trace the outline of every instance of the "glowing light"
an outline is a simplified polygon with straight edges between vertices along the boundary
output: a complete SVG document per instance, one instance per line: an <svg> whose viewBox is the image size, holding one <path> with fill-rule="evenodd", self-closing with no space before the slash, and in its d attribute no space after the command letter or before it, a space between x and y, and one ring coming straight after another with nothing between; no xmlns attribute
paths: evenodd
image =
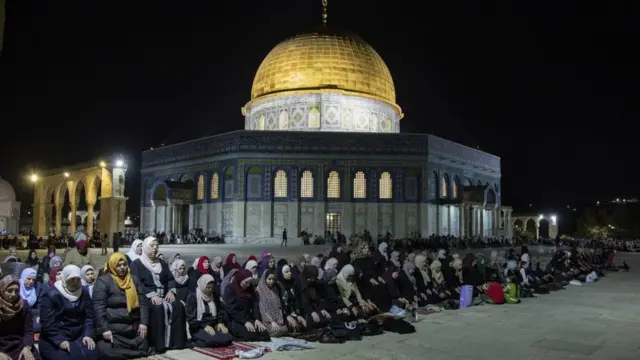
<svg viewBox="0 0 640 360"><path fill-rule="evenodd" d="M64 172L64 177L68 178L70 175L68 172Z"/></svg>
<svg viewBox="0 0 640 360"><path fill-rule="evenodd" d="M542 220L544 217L541 213L539 216L539 220Z"/></svg>
<svg viewBox="0 0 640 360"><path fill-rule="evenodd" d="M117 161L116 159L115 166L118 167L123 167L124 165L124 161L122 159L118 159Z"/></svg>
<svg viewBox="0 0 640 360"><path fill-rule="evenodd" d="M39 177L35 174L32 174L30 177L31 182L35 183L36 181L37 183L38 178Z"/></svg>
<svg viewBox="0 0 640 360"><path fill-rule="evenodd" d="M552 222L555 224L557 220L557 216L556 215L552 215L551 218Z"/></svg>
<svg viewBox="0 0 640 360"><path fill-rule="evenodd" d="M102 161L101 160L99 164L101 168L102 166L103 168L106 167L106 162Z"/></svg>

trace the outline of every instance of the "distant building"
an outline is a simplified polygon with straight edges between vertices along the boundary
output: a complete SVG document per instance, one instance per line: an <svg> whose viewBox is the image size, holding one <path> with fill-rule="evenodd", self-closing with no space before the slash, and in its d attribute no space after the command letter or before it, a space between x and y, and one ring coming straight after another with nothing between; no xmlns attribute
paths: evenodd
<svg viewBox="0 0 640 360"><path fill-rule="evenodd" d="M8 182L0 177L0 235L9 234L16 234L19 232L20 212L21 203L17 201L14 189Z"/></svg>

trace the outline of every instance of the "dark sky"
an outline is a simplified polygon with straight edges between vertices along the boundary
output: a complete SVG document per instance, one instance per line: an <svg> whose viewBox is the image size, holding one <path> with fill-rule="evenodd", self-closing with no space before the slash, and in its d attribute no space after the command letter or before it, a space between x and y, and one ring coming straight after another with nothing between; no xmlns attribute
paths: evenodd
<svg viewBox="0 0 640 360"><path fill-rule="evenodd" d="M329 24L356 32L380 53L394 77L398 102L407 116L401 121L402 132L431 133L502 156L503 202L521 208L557 208L590 203L608 198L637 196L630 169L637 168L637 123L640 114L638 42L639 18L630 1L594 6L584 1L531 2L515 1L420 2L414 1L329 0ZM142 149L244 128L240 109L249 99L253 77L262 59L279 41L320 24L321 0L205 1L58 1L8 0L5 45L0 60L0 116L3 132L3 156L0 175L13 183L28 204L30 188L24 178L33 168L40 169L121 154L130 162L127 182L130 209L137 207L139 196L139 162Z"/></svg>

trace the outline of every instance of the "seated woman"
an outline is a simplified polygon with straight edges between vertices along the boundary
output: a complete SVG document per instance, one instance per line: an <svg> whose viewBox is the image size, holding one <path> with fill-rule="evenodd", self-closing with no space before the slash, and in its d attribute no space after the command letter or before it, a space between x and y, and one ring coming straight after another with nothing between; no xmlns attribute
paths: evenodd
<svg viewBox="0 0 640 360"><path fill-rule="evenodd" d="M281 295L284 316L286 316L289 324L291 323L290 319L296 320L296 325L299 329L303 329L307 327L307 322L305 318L305 310L303 305L302 290L299 283L293 278L293 274L289 265L287 265L285 260L278 268L276 278L278 280L281 290Z"/></svg>
<svg viewBox="0 0 640 360"><path fill-rule="evenodd" d="M434 260L430 266L432 283L433 287L432 291L437 295L441 302L448 300L452 300L459 301L459 293L457 298L450 289L451 288L445 279L444 273L442 269L442 263L438 260Z"/></svg>
<svg viewBox="0 0 640 360"><path fill-rule="evenodd" d="M229 346L232 342L233 338L224 324L225 320L223 308L218 295L214 290L217 288L215 280L210 274L203 274L199 279L195 293L189 293L186 303L186 315L191 336L191 340L196 346L209 348L216 347Z"/></svg>
<svg viewBox="0 0 640 360"><path fill-rule="evenodd" d="M383 312L387 312L394 306L403 309L411 310L417 308L417 305L414 300L415 294L412 287L410 291L401 279L402 270L391 264L385 273L384 278L389 296L390 302L386 307L382 309Z"/></svg>
<svg viewBox="0 0 640 360"><path fill-rule="evenodd" d="M277 337L283 336L288 332L287 323L285 323L285 318L280 293L275 274L269 270L266 270L262 275L256 290L258 296L259 308L262 323L266 326L270 336Z"/></svg>
<svg viewBox="0 0 640 360"><path fill-rule="evenodd" d="M198 279L203 275L207 274L211 275L212 271L210 269L210 262L209 258L205 256L200 256L196 261L194 266L188 270L188 275L189 279L188 282L188 286L189 292L194 293L198 286Z"/></svg>
<svg viewBox="0 0 640 360"><path fill-rule="evenodd" d="M356 279L356 285L363 298L368 302L375 305L374 307L382 309L388 306L391 301L387 290L384 278L384 274L386 270L386 265L384 265L384 258L376 257L381 263L375 262L368 247L365 243L361 243L351 254L352 264L353 267L359 269Z"/></svg>
<svg viewBox="0 0 640 360"><path fill-rule="evenodd" d="M502 285L498 281L497 274L493 273L492 272L490 281L486 283L483 287L483 294L481 294L481 298L485 303L498 305L503 304L506 302L504 291Z"/></svg>
<svg viewBox="0 0 640 360"><path fill-rule="evenodd" d="M227 326L234 338L243 341L270 341L270 337L266 327L260 320L259 303L252 282L252 274L250 270L243 269L234 274L234 281L229 283L223 297L224 307L226 314L227 322Z"/></svg>
<svg viewBox="0 0 640 360"><path fill-rule="evenodd" d="M188 285L189 275L187 275L187 271L185 261L179 258L174 258L174 260L170 267L171 272L174 277L175 282L176 296L179 301L186 302L189 292Z"/></svg>
<svg viewBox="0 0 640 360"><path fill-rule="evenodd" d="M222 281L220 285L220 297L221 301L223 301L228 285L234 281L235 275L239 270L237 269L233 269L228 273L226 274Z"/></svg>
<svg viewBox="0 0 640 360"><path fill-rule="evenodd" d="M484 276L480 272L477 267L477 262L476 258L472 253L468 253L465 257L462 263L461 278L462 276L461 286L470 286L473 288L472 295L475 300L479 295L483 293L483 286L485 285Z"/></svg>
<svg viewBox="0 0 640 360"><path fill-rule="evenodd" d="M129 266L142 255L142 247L143 241L139 239L135 239L137 240L134 240L129 250L126 254L126 258L128 262Z"/></svg>
<svg viewBox="0 0 640 360"><path fill-rule="evenodd" d="M44 283L48 282L48 276L50 268L56 265L56 264L51 265L51 260L56 256L56 250L55 246L48 246L48 254L41 259L40 264L38 268L38 274L37 279L39 283ZM59 262L62 263L62 261Z"/></svg>
<svg viewBox="0 0 640 360"><path fill-rule="evenodd" d="M54 288L55 282L61 280L62 269L62 265L56 265L49 270L49 275L47 276L48 280L47 282L42 284L42 286L41 295L42 295L48 292L52 289Z"/></svg>
<svg viewBox="0 0 640 360"><path fill-rule="evenodd" d="M123 253L112 253L107 262L105 274L95 281L93 289L93 301L97 334L98 338L97 345L100 355L100 359L130 359L149 356L150 349L146 338L149 321L149 312L148 299L140 292L141 286L138 278L130 273L127 260Z"/></svg>
<svg viewBox="0 0 640 360"><path fill-rule="evenodd" d="M155 349L156 353L163 353L170 349L181 349L187 347L188 343L184 307L181 301L176 301L176 285L175 280L167 264L158 258L158 243L155 237L148 237L143 241L142 250L142 256L133 262L131 266L131 272L139 278L142 293L151 301L149 317L149 344Z"/></svg>
<svg viewBox="0 0 640 360"><path fill-rule="evenodd" d="M93 295L93 288L96 282L96 273L94 268L90 265L86 265L81 268L82 282L83 287L88 291L90 296L92 297Z"/></svg>
<svg viewBox="0 0 640 360"><path fill-rule="evenodd" d="M93 306L88 292L82 288L80 268L74 265L67 265L62 271L61 280L56 281L53 289L43 295L40 301L41 319L41 332L39 344L39 348L42 358L46 360L59 360L63 359L78 360L97 360L99 356L94 339L95 333L94 324L95 320Z"/></svg>
<svg viewBox="0 0 640 360"><path fill-rule="evenodd" d="M291 268L293 279L298 280L304 268L307 264L307 259L304 254L298 258L297 264Z"/></svg>
<svg viewBox="0 0 640 360"><path fill-rule="evenodd" d="M461 288L463 282L462 273L462 262L457 255L459 254L454 254L453 259L450 263L446 264L442 267L442 271L446 280L447 285L452 297L457 300L461 299L460 298Z"/></svg>
<svg viewBox="0 0 640 360"><path fill-rule="evenodd" d="M351 320L355 318L336 293L332 292L324 281L318 279L318 267L311 265L307 265L304 269L299 282L302 295L302 304L306 318L306 323L309 328L319 328L332 323ZM303 323L301 327L305 327Z"/></svg>
<svg viewBox="0 0 640 360"><path fill-rule="evenodd" d="M29 267L35 268L35 267L39 265L39 259L36 250L33 249L29 251L27 258L25 261L25 264Z"/></svg>
<svg viewBox="0 0 640 360"><path fill-rule="evenodd" d="M252 276L251 277L252 284L254 288L257 286L260 279L258 273L258 262L255 260L249 260L245 263L244 267L245 269L250 271Z"/></svg>
<svg viewBox="0 0 640 360"><path fill-rule="evenodd" d="M228 274L231 270L235 269L239 270L242 269L241 265L237 263L237 258L236 254L232 253L231 253L227 256L224 267L223 268L225 274Z"/></svg>
<svg viewBox="0 0 640 360"><path fill-rule="evenodd" d="M373 312L378 309L370 303L363 299L356 283L356 273L354 267L348 263L341 269L336 278L336 284L339 290L342 301L354 316L361 318L367 313Z"/></svg>
<svg viewBox="0 0 640 360"><path fill-rule="evenodd" d="M225 275L222 264L222 258L219 256L215 256L212 260L210 264L210 269L211 269L210 273L213 277L216 283L216 286L218 289ZM219 290L215 292L219 293Z"/></svg>
<svg viewBox="0 0 640 360"><path fill-rule="evenodd" d="M442 301L437 292L433 290L433 284L429 275L430 270L427 261L427 256L420 254L415 257L414 261L416 270L414 274L417 295L421 299L423 304L436 304Z"/></svg>
<svg viewBox="0 0 640 360"><path fill-rule="evenodd" d="M42 287L36 282L37 272L34 268L25 268L22 272L20 278L20 295L22 299L28 302L30 310L32 314L33 326L32 330L36 333L40 333L40 327L39 304L38 300L41 294Z"/></svg>
<svg viewBox="0 0 640 360"><path fill-rule="evenodd" d="M28 301L21 299L19 282L10 275L3 277L0 282L0 359L21 360L40 360L40 355L38 350L34 345L34 335L32 313Z"/></svg>

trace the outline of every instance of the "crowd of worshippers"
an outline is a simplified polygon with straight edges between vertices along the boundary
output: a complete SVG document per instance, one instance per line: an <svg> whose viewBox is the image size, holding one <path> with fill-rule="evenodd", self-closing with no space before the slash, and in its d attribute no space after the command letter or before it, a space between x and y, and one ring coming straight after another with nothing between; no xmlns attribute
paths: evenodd
<svg viewBox="0 0 640 360"><path fill-rule="evenodd" d="M276 259L266 251L259 260L252 255L242 266L234 253L225 258L201 256L189 265L176 254L168 262L161 259L158 242L153 236L143 240L135 240L127 253L113 253L103 268L96 269L90 265L80 243L69 261L56 256L54 248L48 255L48 272L43 274L31 267L25 267L18 276L8 274L0 279L0 360L125 359L144 357L174 349L228 346L233 341L269 341L271 337L292 336L383 313L408 314L427 307L449 309L484 304L518 304L521 299L564 289L568 285L595 281L604 275L603 269L612 267L609 256L597 256L595 250L574 247L567 251L557 251L546 265L534 260L524 245L517 254L514 248L501 255L493 250L488 260L482 254L459 256L454 250L407 247L398 242L390 246L384 242L373 249L363 242L349 252L336 245L328 255L302 256L298 259ZM30 256L25 265L39 264ZM317 341L332 342L336 339L323 338Z"/></svg>

